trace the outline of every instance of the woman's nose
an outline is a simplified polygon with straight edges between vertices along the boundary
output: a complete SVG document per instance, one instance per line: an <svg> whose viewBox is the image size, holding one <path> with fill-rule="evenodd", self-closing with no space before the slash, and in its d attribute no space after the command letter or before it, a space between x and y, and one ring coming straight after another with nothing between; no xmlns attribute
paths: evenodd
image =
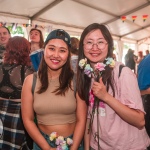
<svg viewBox="0 0 150 150"><path fill-rule="evenodd" d="M97 44L93 44L92 49L94 50L98 50L98 45Z"/></svg>
<svg viewBox="0 0 150 150"><path fill-rule="evenodd" d="M59 57L59 52L58 51L54 51L53 56L55 57Z"/></svg>

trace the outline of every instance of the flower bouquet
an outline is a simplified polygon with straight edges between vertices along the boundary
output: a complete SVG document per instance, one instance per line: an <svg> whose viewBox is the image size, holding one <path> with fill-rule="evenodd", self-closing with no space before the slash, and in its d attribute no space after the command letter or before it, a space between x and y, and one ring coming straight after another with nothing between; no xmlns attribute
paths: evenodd
<svg viewBox="0 0 150 150"><path fill-rule="evenodd" d="M107 59L106 57L106 64L98 62L98 63L94 65L94 71L93 68L91 68L90 64L87 63L87 59L85 58L86 59L82 59L79 61L79 65L81 69L84 69L84 73L89 77L91 78L92 76L97 82L101 76L103 71L105 70L105 66L109 65L109 66L113 68L115 65L115 60L114 62L113 58L108 57Z"/></svg>
<svg viewBox="0 0 150 150"><path fill-rule="evenodd" d="M50 140L52 145L54 146L52 147L56 147L56 150L69 150L69 147L73 144L73 140L72 139L68 137L69 138L65 138L62 136L58 136L57 132L52 132L49 137Z"/></svg>

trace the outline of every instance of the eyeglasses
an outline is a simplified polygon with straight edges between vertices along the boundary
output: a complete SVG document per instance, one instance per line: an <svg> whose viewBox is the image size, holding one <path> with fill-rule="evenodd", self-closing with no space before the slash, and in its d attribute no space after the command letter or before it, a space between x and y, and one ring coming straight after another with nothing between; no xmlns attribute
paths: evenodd
<svg viewBox="0 0 150 150"><path fill-rule="evenodd" d="M97 41L99 42L95 43L91 41L87 41L84 43L85 49L90 50L92 49L94 45L97 45L97 48L102 50L105 49L105 48L108 43L106 41L100 40L102 41Z"/></svg>

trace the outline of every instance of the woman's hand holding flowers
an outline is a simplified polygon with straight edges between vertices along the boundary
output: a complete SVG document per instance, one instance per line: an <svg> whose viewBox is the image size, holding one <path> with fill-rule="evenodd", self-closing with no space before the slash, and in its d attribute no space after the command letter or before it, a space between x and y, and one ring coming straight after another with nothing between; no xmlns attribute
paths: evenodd
<svg viewBox="0 0 150 150"><path fill-rule="evenodd" d="M104 101L105 102L106 97L108 93L106 89L106 87L103 82L102 79L102 77L100 77L99 82L94 81L92 87L93 94L98 98Z"/></svg>

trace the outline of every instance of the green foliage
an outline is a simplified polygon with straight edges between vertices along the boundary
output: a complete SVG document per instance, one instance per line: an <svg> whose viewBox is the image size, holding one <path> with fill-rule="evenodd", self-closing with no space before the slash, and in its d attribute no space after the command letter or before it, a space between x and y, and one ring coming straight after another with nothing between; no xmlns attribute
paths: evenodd
<svg viewBox="0 0 150 150"><path fill-rule="evenodd" d="M124 44L124 48L127 49L129 49L129 45L128 44Z"/></svg>
<svg viewBox="0 0 150 150"><path fill-rule="evenodd" d="M117 49L116 45L114 43L114 51L118 50Z"/></svg>
<svg viewBox="0 0 150 150"><path fill-rule="evenodd" d="M8 26L8 28L10 32L12 35L17 35L15 34L19 35L18 34L24 35L24 34L23 30L21 26L17 26L16 30L15 28L14 30L12 26Z"/></svg>

